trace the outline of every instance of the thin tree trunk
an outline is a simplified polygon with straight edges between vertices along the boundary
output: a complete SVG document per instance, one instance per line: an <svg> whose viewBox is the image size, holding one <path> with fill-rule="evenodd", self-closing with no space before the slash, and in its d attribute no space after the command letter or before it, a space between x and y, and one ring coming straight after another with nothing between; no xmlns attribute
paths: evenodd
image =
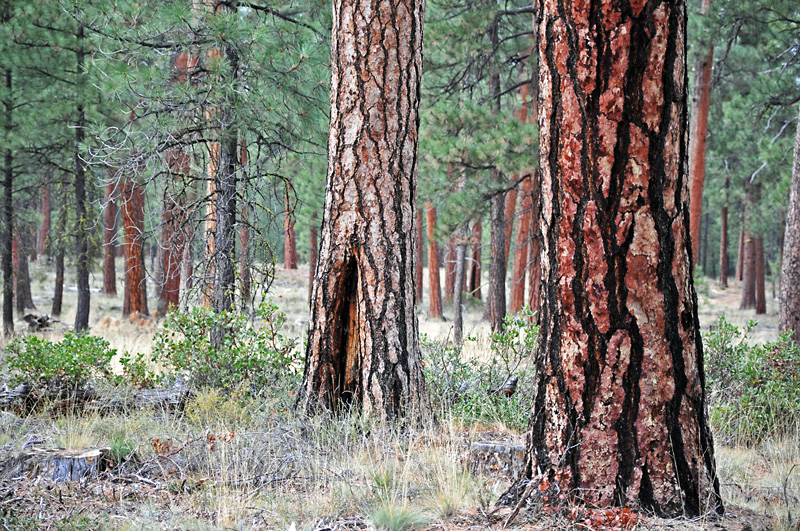
<svg viewBox="0 0 800 531"><path fill-rule="evenodd" d="M290 200L289 188L287 184L284 196L284 205L285 209L284 220L284 269L288 270L297 269L296 252L296 240L294 227L293 210Z"/></svg>
<svg viewBox="0 0 800 531"><path fill-rule="evenodd" d="M491 330L495 332L502 330L506 309L505 285L506 271L505 244L504 193L498 192L491 198L491 254L488 310Z"/></svg>
<svg viewBox="0 0 800 531"><path fill-rule="evenodd" d="M740 305L740 309L748 309L756 307L756 260L755 243L750 226L751 221L745 216L743 223L744 223L744 229L742 275L742 295ZM754 186L746 183L745 190L745 212L755 212L755 191Z"/></svg>
<svg viewBox="0 0 800 531"><path fill-rule="evenodd" d="M4 190L3 213L2 248L3 296L3 323L4 337L8 337L14 333L13 308L13 277L12 254L13 228L13 154L11 149L7 144L4 153L4 181L3 186ZM4 115L5 121L4 127L7 138L10 137L13 126L12 73L10 69L6 69L4 73L6 93L4 101L5 111ZM6 4L6 11L3 13L4 21L10 19L10 4Z"/></svg>
<svg viewBox="0 0 800 531"><path fill-rule="evenodd" d="M745 217L743 214L742 223L742 228L740 229L739 238L737 260L736 276L738 281L743 281L744 260L745 250L745 231L744 229Z"/></svg>
<svg viewBox="0 0 800 531"><path fill-rule="evenodd" d="M713 42L704 43L705 51L695 64L694 69L695 84L692 105L692 117L690 129L689 158L690 175L689 180L690 206L690 228L694 260L696 264L699 258L700 242L700 232L706 157L707 136L712 70L714 49ZM704 17L708 12L712 0L703 0L701 13Z"/></svg>
<svg viewBox="0 0 800 531"><path fill-rule="evenodd" d="M77 106L77 120L75 126L75 144L74 148L75 168L74 185L76 216L76 226L75 230L76 244L76 270L78 297L74 329L78 332L88 329L90 310L89 263L89 242L91 221L89 220L86 193L86 165L82 151L85 135L85 112L82 100ZM84 25L78 25L77 33L78 47L76 51L77 65L77 74L80 79L85 76L84 63L85 51L83 47L84 33Z"/></svg>
<svg viewBox="0 0 800 531"><path fill-rule="evenodd" d="M783 238L780 289L779 329L783 333L790 333L796 343L800 343L800 116L798 116L792 173L784 236Z"/></svg>
<svg viewBox="0 0 800 531"><path fill-rule="evenodd" d="M505 194L504 207L504 218L505 222L504 235L504 241L505 247L504 254L506 266L508 270L508 262L510 258L511 245L515 218L517 198L518 192L517 188L512 188ZM515 174L514 178L515 182L519 176Z"/></svg>
<svg viewBox="0 0 800 531"><path fill-rule="evenodd" d="M48 176L42 191L41 208L42 224L37 233L36 250L39 255L44 255L46 250L46 246L51 224L50 178Z"/></svg>
<svg viewBox="0 0 800 531"><path fill-rule="evenodd" d="M702 262L702 274L706 277L714 277L713 272L709 272L708 265L708 251L709 229L709 216L707 202L705 200L706 206L705 211L702 216L703 218L703 222L701 226L702 242L702 249L700 255L699 255Z"/></svg>
<svg viewBox="0 0 800 531"><path fill-rule="evenodd" d="M602 0L575 3L564 0L538 0L540 106L539 131L544 266L535 398L528 437L527 476L541 475L591 506L632 505L662 516L700 515L722 511L704 388L703 351L692 272L685 164L686 129L685 2L657 0L628 4Z"/></svg>
<svg viewBox="0 0 800 531"><path fill-rule="evenodd" d="M727 272L728 266L728 199L729 177L726 176L724 187L725 201L722 208L721 217L720 253L720 287L728 287L728 276Z"/></svg>
<svg viewBox="0 0 800 531"><path fill-rule="evenodd" d="M246 204L242 206L241 213L240 238L240 269L239 274L241 286L241 291L242 309L246 309L250 303L252 295L252 287L251 262L249 244L249 223L248 208Z"/></svg>
<svg viewBox="0 0 800 531"><path fill-rule="evenodd" d="M141 315L148 315L146 282L144 248L144 186L129 180L124 183L120 199L125 239L124 244L126 248L125 257L125 282L122 313L125 317L135 312Z"/></svg>
<svg viewBox="0 0 800 531"><path fill-rule="evenodd" d="M448 240L445 246L444 257L445 281L444 296L445 300L451 301L455 290L455 254L454 250L453 237L451 236Z"/></svg>
<svg viewBox="0 0 800 531"><path fill-rule="evenodd" d="M55 277L53 303L52 302L51 314L55 317L59 317L62 312L63 291L65 268L65 250L63 244L59 243L57 246L55 261Z"/></svg>
<svg viewBox="0 0 800 531"><path fill-rule="evenodd" d="M423 233L422 210L418 209L416 213L416 240L415 251L416 255L415 268L416 304L422 304L423 296Z"/></svg>
<svg viewBox="0 0 800 531"><path fill-rule="evenodd" d="M767 310L765 288L765 266L764 255L763 236L759 235L755 238L755 245L754 245L756 264L756 269L755 273L756 279L756 302L755 306L757 315L766 314Z"/></svg>
<svg viewBox="0 0 800 531"><path fill-rule="evenodd" d="M104 193L103 230L103 284L102 293L116 296L116 279L115 264L116 246L115 242L116 230L116 204L114 195L116 184L110 180L112 176L109 171L106 176L109 181L105 184Z"/></svg>
<svg viewBox="0 0 800 531"><path fill-rule="evenodd" d="M453 305L454 341L456 345L461 345L463 338L463 290L459 289L455 291L453 298ZM456 262L455 267L455 271L456 286L461 286L464 278L465 267L466 244L464 231L460 231L460 236L455 251L455 256Z"/></svg>
<svg viewBox="0 0 800 531"><path fill-rule="evenodd" d="M482 300L481 280L482 268L481 260L482 242L482 220L479 218L474 222L472 230L472 254L470 262L471 263L468 286L468 291L475 299Z"/></svg>
<svg viewBox="0 0 800 531"><path fill-rule="evenodd" d="M36 309L32 299L30 274L28 257L32 246L28 227L21 227L15 231L16 236L15 247L15 261L16 307L19 314L24 314L26 309Z"/></svg>
<svg viewBox="0 0 800 531"><path fill-rule="evenodd" d="M516 313L522 310L525 303L526 271L528 263L528 246L530 234L531 198L531 186L532 176L528 176L521 183L521 193L519 209L520 213L517 228L512 275L511 280L512 284L511 293L510 312Z"/></svg>
<svg viewBox="0 0 800 531"><path fill-rule="evenodd" d="M427 235L429 243L428 256L429 280L429 319L442 319L442 301L439 272L438 251L437 243L435 239L436 209L432 206L430 202L426 202L426 213Z"/></svg>
<svg viewBox="0 0 800 531"><path fill-rule="evenodd" d="M368 8L355 0L334 0L329 157L320 257L314 281L304 375L297 401L300 409L313 413L321 407L333 411L344 408L387 419L414 417L428 408L414 303L418 113L422 59L422 0L398 0L392 3L370 3ZM374 104L358 94L376 98Z"/></svg>

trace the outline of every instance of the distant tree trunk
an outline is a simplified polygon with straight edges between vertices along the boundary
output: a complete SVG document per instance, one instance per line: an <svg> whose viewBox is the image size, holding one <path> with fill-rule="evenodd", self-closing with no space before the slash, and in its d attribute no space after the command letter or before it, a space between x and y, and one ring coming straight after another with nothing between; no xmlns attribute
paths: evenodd
<svg viewBox="0 0 800 531"><path fill-rule="evenodd" d="M445 300L452 300L455 288L455 254L454 250L453 237L451 236L448 240L445 247L444 256L445 282L444 295Z"/></svg>
<svg viewBox="0 0 800 531"><path fill-rule="evenodd" d="M531 177L531 197L530 232L528 267L528 273L529 277L528 282L529 287L527 304L531 311L538 312L540 301L541 273L542 273L541 261L542 239L540 227L540 213L539 209L540 201L540 175L539 170L535 170Z"/></svg>
<svg viewBox="0 0 800 531"><path fill-rule="evenodd" d="M706 201L705 212L702 214L703 222L701 228L702 249L700 255L699 255L702 261L702 270L703 276L709 277L713 276L713 273L709 272L708 265L708 251L709 217L707 201Z"/></svg>
<svg viewBox="0 0 800 531"><path fill-rule="evenodd" d="M689 162L690 173L689 180L690 204L690 227L693 253L695 264L699 260L701 219L706 158L707 135L713 58L714 50L713 42L703 43L705 50L695 64L694 69L694 75L695 83L692 104L692 116L690 129ZM712 0L703 0L701 12L704 17L708 12Z"/></svg>
<svg viewBox="0 0 800 531"><path fill-rule="evenodd" d="M185 239L182 251L180 278L180 294L179 299L185 302L180 306L184 312L188 307L188 292L193 287L192 283L193 269L193 246L194 232L189 226L185 235Z"/></svg>
<svg viewBox="0 0 800 531"><path fill-rule="evenodd" d="M42 224L37 233L36 248L38 255L45 255L47 239L49 234L51 223L50 179L48 176L42 190L41 205Z"/></svg>
<svg viewBox="0 0 800 531"><path fill-rule="evenodd" d="M85 156L82 152L85 135L86 120L83 100L79 98L77 108L77 120L75 126L75 141L74 154L75 166L74 185L76 216L76 225L74 234L76 238L76 271L78 294L77 308L74 326L74 331L79 332L88 329L90 310L89 261L89 245L91 221L89 219L86 192L86 167ZM84 61L85 51L83 47L84 31L83 25L78 25L77 34L78 46L76 51L77 65L77 73L79 77L85 76Z"/></svg>
<svg viewBox="0 0 800 531"><path fill-rule="evenodd" d="M247 205L243 205L241 211L240 242L240 269L239 274L241 286L241 292L242 308L246 310L252 295L252 291L251 262L249 244L249 218Z"/></svg>
<svg viewBox="0 0 800 531"><path fill-rule="evenodd" d="M125 280L122 315L127 316L135 312L143 315L148 315L144 250L144 186L128 179L123 185L120 199L125 239L124 244L126 248L125 255Z"/></svg>
<svg viewBox="0 0 800 531"><path fill-rule="evenodd" d="M416 297L417 304L421 304L423 299L423 233L422 210L418 208L416 215L416 240L415 251L416 255L415 268L415 275Z"/></svg>
<svg viewBox="0 0 800 531"><path fill-rule="evenodd" d="M13 276L12 253L13 229L13 152L7 143L4 152L4 178L3 187L4 191L3 210L2 247L3 299L3 323L4 337L8 337L14 333L13 308ZM4 73L6 95L4 102L5 111L4 115L5 121L4 127L7 138L10 138L13 126L12 75L11 70L7 68ZM4 15L4 19L8 19L10 15L7 11ZM6 9L10 9L9 3Z"/></svg>
<svg viewBox="0 0 800 531"><path fill-rule="evenodd" d="M764 255L763 236L759 235L755 239L755 246L756 269L755 273L756 279L756 302L755 306L757 315L762 314L766 314L767 311L765 289L765 266Z"/></svg>
<svg viewBox="0 0 800 531"><path fill-rule="evenodd" d="M472 230L472 254L470 262L471 264L467 291L476 299L481 300L482 298L481 280L482 266L481 262L482 240L482 220L479 218L474 222Z"/></svg>
<svg viewBox="0 0 800 531"><path fill-rule="evenodd" d="M162 200L163 209L161 221L161 268L162 274L160 294L158 304L158 313L164 316L171 307L178 308L180 303L182 259L185 245L185 230L186 218L183 205L183 198L172 195L172 188L166 186ZM191 170L190 156L180 147L175 147L166 153L166 162L172 178L176 180L190 174Z"/></svg>
<svg viewBox="0 0 800 531"><path fill-rule="evenodd" d="M355 0L334 0L330 122L328 172L320 254L312 295L305 368L297 403L301 410L313 412L322 407L332 412L344 407L368 415L386 419L411 418L428 411L428 404L418 337L414 284L415 267L417 154L420 82L422 63L422 0L362 3Z"/></svg>
<svg viewBox="0 0 800 531"><path fill-rule="evenodd" d="M755 243L749 230L745 230L744 237L742 275L742 295L740 305L740 309L746 309L755 308L756 304L755 295L756 297L756 268Z"/></svg>
<svg viewBox="0 0 800 531"><path fill-rule="evenodd" d="M28 257L33 246L32 238L28 227L21 227L16 233L18 243L16 246L16 273L15 277L16 287L16 307L19 314L23 314L26 309L36 309L32 299L30 274Z"/></svg>
<svg viewBox="0 0 800 531"><path fill-rule="evenodd" d="M435 238L436 210L430 202L426 202L426 215L427 235L429 243L428 256L429 280L429 293L430 297L429 306L429 319L442 319L442 302L439 273L438 248Z"/></svg>
<svg viewBox="0 0 800 531"><path fill-rule="evenodd" d="M59 243L57 247L55 259L55 277L53 301L51 311L52 316L57 317L61 315L62 311L63 291L65 268L65 250L63 244Z"/></svg>
<svg viewBox="0 0 800 531"><path fill-rule="evenodd" d="M536 355L537 374L528 441L526 476L543 475L565 492L592 506L631 505L665 517L723 512L706 409L702 344L692 272L685 164L686 129L685 2L657 0L633 3L593 0L579 3L562 0L538 0L540 105L539 130L544 271L539 321L541 335Z"/></svg>
<svg viewBox="0 0 800 531"><path fill-rule="evenodd" d="M284 205L285 209L284 220L284 269L288 270L297 269L297 265L296 240L294 227L293 210L290 199L289 188L287 184L284 196Z"/></svg>
<svg viewBox="0 0 800 531"><path fill-rule="evenodd" d="M743 281L744 260L745 250L745 231L744 229L745 217L743 214L742 221L742 228L740 229L739 238L737 260L736 276L738 281Z"/></svg>
<svg viewBox="0 0 800 531"><path fill-rule="evenodd" d="M528 176L520 183L521 193L519 209L520 213L517 228L512 275L512 280L510 311L516 313L522 310L525 302L526 273L528 262L528 247L530 232L531 200L531 186L532 176Z"/></svg>
<svg viewBox="0 0 800 531"><path fill-rule="evenodd" d="M453 305L454 341L456 345L460 345L463 340L463 289L456 289L453 298ZM466 236L463 230L460 230L458 239L455 250L455 286L461 286L463 282L465 270L466 241Z"/></svg>
<svg viewBox="0 0 800 531"><path fill-rule="evenodd" d="M800 344L800 117L798 117L797 130L794 151L794 157L783 244L780 286L780 297L779 328L782 333L791 333L795 342Z"/></svg>
<svg viewBox="0 0 800 531"><path fill-rule="evenodd" d="M720 252L720 283L721 287L728 287L728 277L727 273L728 265L728 199L729 177L726 176L724 187L725 201L722 207L721 218Z"/></svg>
<svg viewBox="0 0 800 531"><path fill-rule="evenodd" d="M505 284L506 275L505 242L505 220L504 216L505 208L504 193L497 191L491 200L491 248L490 279L488 309L491 331L496 332L502 330L506 311ZM499 180L499 172L495 171L495 181Z"/></svg>
<svg viewBox="0 0 800 531"><path fill-rule="evenodd" d="M116 183L110 181L110 172L106 172L109 180L105 185L104 194L103 229L103 286L102 291L104 294L117 295L115 265L116 246L115 242L116 230L116 203L114 197Z"/></svg>
<svg viewBox="0 0 800 531"><path fill-rule="evenodd" d="M316 219L316 213L311 213L311 224L309 234L309 301L312 293L313 284L318 258L318 229Z"/></svg>
<svg viewBox="0 0 800 531"><path fill-rule="evenodd" d="M510 258L510 253L516 210L516 206L518 191L516 187L507 191L505 195L504 206L504 218L505 222L504 231L504 240L505 248L504 253L506 268L508 270L508 262ZM517 181L518 175L515 175L513 180Z"/></svg>

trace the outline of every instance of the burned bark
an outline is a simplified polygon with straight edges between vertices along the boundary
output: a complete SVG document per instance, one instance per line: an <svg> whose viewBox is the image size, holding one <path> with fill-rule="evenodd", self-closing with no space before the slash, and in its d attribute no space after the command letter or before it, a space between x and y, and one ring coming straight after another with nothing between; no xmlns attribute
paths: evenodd
<svg viewBox="0 0 800 531"><path fill-rule="evenodd" d="M705 399L702 345L693 280L689 230L688 186L685 168L686 140L685 1L652 0L625 4L604 0L576 3L563 0L537 0L539 13L541 225L544 263L536 387L528 441L527 477L548 473L566 491L590 505L634 504L660 515L697 515L722 510Z"/></svg>
<svg viewBox="0 0 800 531"><path fill-rule="evenodd" d="M297 405L308 412L346 408L383 418L411 417L428 408L417 330L414 283L417 159L422 41L423 1L401 0L391 3L372 0L363 5L353 0L334 0L329 158L320 257L314 281L305 368Z"/></svg>
<svg viewBox="0 0 800 531"><path fill-rule="evenodd" d="M14 333L13 308L13 276L12 253L13 227L13 153L10 147L6 146L4 152L3 208L2 253L3 295L3 324L4 336L7 337ZM3 101L4 107L4 127L6 135L10 136L13 126L13 103L11 99L12 91L12 71L6 67L4 74L6 96ZM6 12L3 18L10 17L10 13ZM7 4L7 9L10 9L10 4Z"/></svg>

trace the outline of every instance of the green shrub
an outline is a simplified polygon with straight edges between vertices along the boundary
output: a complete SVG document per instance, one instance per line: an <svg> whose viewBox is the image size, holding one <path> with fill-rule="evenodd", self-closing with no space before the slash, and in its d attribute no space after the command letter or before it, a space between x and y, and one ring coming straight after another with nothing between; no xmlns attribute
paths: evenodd
<svg viewBox="0 0 800 531"><path fill-rule="evenodd" d="M727 439L743 444L756 444L767 439L795 433L800 429L800 348L785 336L776 341L762 345L748 345L747 334L754 324L750 323L743 333L723 319L705 338L706 372L712 423L718 433Z"/></svg>
<svg viewBox="0 0 800 531"><path fill-rule="evenodd" d="M294 353L295 341L284 338L280 333L285 317L274 304L263 303L259 310L260 326L252 326L244 315L233 312L216 313L207 307L194 308L187 312L173 312L168 315L163 330L156 335L154 341L153 358L169 370L189 376L193 385L200 388L218 388L232 390L246 381L255 389L262 389L277 379L287 377L296 378L303 366L301 361ZM209 339L211 330L227 330L220 348L213 347Z"/></svg>
<svg viewBox="0 0 800 531"><path fill-rule="evenodd" d="M538 336L538 327L534 324L533 313L526 307L521 313L506 316L503 331L490 336L491 344L488 359L464 359L461 346L431 340L424 335L420 336L422 347L426 352L426 377L432 402L435 408L451 412L456 419L468 424L479 422L500 422L511 428L524 429L528 422L533 396L533 381L535 365L533 358L533 353ZM508 397L498 392L505 382L513 377L518 377L516 393Z"/></svg>
<svg viewBox="0 0 800 531"><path fill-rule="evenodd" d="M36 383L76 389L85 385L91 377L98 375L107 376L111 374L109 363L116 353L105 340L84 333L74 334L68 332L60 342L52 342L32 335L14 341L7 347L8 361L12 384L16 385L22 382Z"/></svg>

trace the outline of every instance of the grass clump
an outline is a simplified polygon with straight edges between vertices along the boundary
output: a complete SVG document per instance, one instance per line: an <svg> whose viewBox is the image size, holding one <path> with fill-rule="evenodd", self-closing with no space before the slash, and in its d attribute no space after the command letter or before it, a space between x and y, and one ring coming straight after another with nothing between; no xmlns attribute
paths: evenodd
<svg viewBox="0 0 800 531"><path fill-rule="evenodd" d="M426 353L426 378L432 403L437 411L446 412L456 421L469 425L477 423L500 423L512 429L524 430L529 418L533 393L534 362L533 353L538 337L538 328L535 324L533 312L526 308L519 313L505 316L503 330L490 335L491 343L487 359L466 359L461 345L431 340L425 334L421 338L421 344ZM517 378L515 392L506 397L503 387Z"/></svg>
<svg viewBox="0 0 800 531"><path fill-rule="evenodd" d="M780 438L797 433L800 429L800 348L785 336L776 341L760 345L749 345L746 336L755 323L751 322L742 332L721 317L717 325L705 338L706 372L710 398L711 420L718 433L735 443L753 446L768 439Z"/></svg>

